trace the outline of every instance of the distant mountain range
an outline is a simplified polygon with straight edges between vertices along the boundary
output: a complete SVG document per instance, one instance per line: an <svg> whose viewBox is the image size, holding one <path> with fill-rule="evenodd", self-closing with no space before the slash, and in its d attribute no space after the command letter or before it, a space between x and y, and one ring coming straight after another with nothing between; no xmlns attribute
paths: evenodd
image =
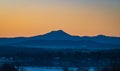
<svg viewBox="0 0 120 71"><path fill-rule="evenodd" d="M116 49L120 48L120 37L108 36L101 35L90 37L92 36L84 36L82 37L78 36L74 36L67 33L62 30L58 30L56 31L52 31L43 35L41 35L30 37L23 37L7 38L0 38L0 46L9 46L24 47L40 48L51 48L64 49L68 48L77 49L111 49L118 48Z"/></svg>

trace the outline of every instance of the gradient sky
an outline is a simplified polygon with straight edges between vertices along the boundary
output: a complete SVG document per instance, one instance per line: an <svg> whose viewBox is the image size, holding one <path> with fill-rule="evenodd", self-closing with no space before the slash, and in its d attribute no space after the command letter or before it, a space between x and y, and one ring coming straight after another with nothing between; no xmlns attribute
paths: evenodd
<svg viewBox="0 0 120 71"><path fill-rule="evenodd" d="M92 36L96 35L101 34L112 36L120 36L120 0L0 0L0 37L7 37L26 36L32 36L42 34L49 32L53 30L57 30L61 29L69 33L74 35L87 36Z"/></svg>

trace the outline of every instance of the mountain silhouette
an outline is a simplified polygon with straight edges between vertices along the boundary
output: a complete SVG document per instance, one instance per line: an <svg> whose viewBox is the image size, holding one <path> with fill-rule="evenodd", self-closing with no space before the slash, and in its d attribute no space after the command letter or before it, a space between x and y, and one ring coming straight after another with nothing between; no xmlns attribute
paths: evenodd
<svg viewBox="0 0 120 71"><path fill-rule="evenodd" d="M101 43L105 43L114 44L120 44L120 37L109 36L101 35L96 35L98 36L88 37L90 36L86 37L81 37L85 40L89 40Z"/></svg>
<svg viewBox="0 0 120 71"><path fill-rule="evenodd" d="M48 33L43 35L41 35L35 36L30 38L35 39L49 40L80 40L80 37L78 36L71 36L71 35L67 33L62 30L58 30L56 31L52 31Z"/></svg>
<svg viewBox="0 0 120 71"><path fill-rule="evenodd" d="M79 37L81 36L74 36L67 33L62 30L58 30L56 31L52 31L48 33L41 35L30 37L26 38L24 37L8 38L0 38L0 45L3 46L7 46L5 45L11 46L26 47L35 47L39 48L37 47L42 48L72 48L77 49L75 48L79 49L77 48L97 49L105 49L103 48L107 49L116 48L120 48L120 37L114 37L102 35L94 36L93 37L87 36Z"/></svg>

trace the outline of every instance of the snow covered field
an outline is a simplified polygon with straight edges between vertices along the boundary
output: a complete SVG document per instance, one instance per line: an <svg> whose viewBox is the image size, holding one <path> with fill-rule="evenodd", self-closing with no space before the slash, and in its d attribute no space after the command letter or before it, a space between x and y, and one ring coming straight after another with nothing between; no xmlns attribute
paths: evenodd
<svg viewBox="0 0 120 71"><path fill-rule="evenodd" d="M63 68L62 68L58 67L60 68L52 67L25 67L25 71L64 71ZM76 71L78 69L76 68L69 68L70 71ZM92 67L87 70L89 71L97 71Z"/></svg>
<svg viewBox="0 0 120 71"><path fill-rule="evenodd" d="M34 67L26 67L25 70L28 71L64 71L60 68L46 68Z"/></svg>

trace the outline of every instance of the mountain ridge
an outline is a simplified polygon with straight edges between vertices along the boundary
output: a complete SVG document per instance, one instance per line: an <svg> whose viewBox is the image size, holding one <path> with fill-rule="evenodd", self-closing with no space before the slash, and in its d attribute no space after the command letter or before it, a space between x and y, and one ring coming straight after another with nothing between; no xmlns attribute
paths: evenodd
<svg viewBox="0 0 120 71"><path fill-rule="evenodd" d="M52 31L48 33L41 35L30 37L31 38L36 39L49 40L79 40L80 36L73 36L67 33L62 30L58 30L56 31Z"/></svg>
<svg viewBox="0 0 120 71"><path fill-rule="evenodd" d="M18 37L20 36L16 37L0 37L0 39L6 39L19 38L29 38L38 36L42 36L48 34L52 32L57 32L61 31L69 35L71 34L69 34L62 30L54 30L52 31L51 31L47 33L39 35L37 35L29 37L23 37L25 36ZM71 35L72 36L85 37L111 37L116 38L120 38L120 36L111 36L100 34L93 36L85 36L75 35Z"/></svg>
<svg viewBox="0 0 120 71"><path fill-rule="evenodd" d="M120 47L120 38L118 37L112 37L101 35L96 36L92 37L88 36L83 36L85 37L71 35L67 33L62 30L58 30L56 31L52 31L42 35L39 35L31 37L24 37L8 38L0 38L0 45L11 45L27 47L25 46L37 47L35 46L42 47L72 47L76 48L74 47L82 48L80 47L84 48L88 48L93 47L91 48L95 47L94 48L98 47L101 48L99 47L103 48L102 47L106 48L110 47L108 48L115 47L115 48L118 47L116 48Z"/></svg>

